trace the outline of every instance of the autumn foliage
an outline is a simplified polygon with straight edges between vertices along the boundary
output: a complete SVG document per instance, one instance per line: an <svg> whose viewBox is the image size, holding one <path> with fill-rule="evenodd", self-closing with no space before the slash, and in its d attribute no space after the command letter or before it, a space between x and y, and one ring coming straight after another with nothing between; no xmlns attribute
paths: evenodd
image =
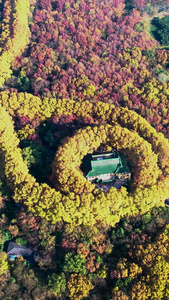
<svg viewBox="0 0 169 300"><path fill-rule="evenodd" d="M0 60L0 85L2 85L7 78L9 78L13 71L10 69L11 63L14 59L14 58L22 53L29 41L30 31L29 32L28 22L29 0L16 0L12 1L10 0L6 0L4 3L3 17L2 28L2 33L0 37L0 46L1 44L0 53L1 53Z"/></svg>
<svg viewBox="0 0 169 300"><path fill-rule="evenodd" d="M53 97L52 99L33 97L30 94L2 92L0 101L3 106L1 109L1 138L2 160L4 172L8 185L14 193L13 198L18 202L24 202L32 212L53 222L63 220L69 223L76 224L92 224L99 223L112 225L118 222L119 218L126 215L134 215L138 213L143 213L155 205L163 205L164 201L167 197L168 193L169 178L168 155L169 144L162 134L156 132L143 118L139 117L136 113L125 108L116 108L112 105L101 103L89 103L88 101L81 103L69 100L57 101ZM78 118L84 117L84 115L98 119L100 123L104 121L104 123L93 127L87 127L76 132L74 136L63 141L62 145L57 152L53 164L53 174L51 178L56 187L57 191L44 183L40 185L29 173L28 169L22 157L20 150L17 146L19 142L14 132L12 121L4 107L13 115L13 103L16 103L15 108L15 114L19 116L39 117L39 121L62 114L77 114ZM129 193L123 186L119 191L112 187L107 193L97 190L94 185L87 181L79 168L84 154L91 153L98 148L101 144L106 145L108 141L109 147L116 148L132 159L135 166L135 172L133 178L133 191ZM33 101L29 101L30 97Z"/></svg>
<svg viewBox="0 0 169 300"><path fill-rule="evenodd" d="M87 279L85 276L78 274L72 274L68 282L68 288L70 292L70 299L73 300L78 300L82 299L87 296L89 295L89 291L93 288L92 284Z"/></svg>
<svg viewBox="0 0 169 300"><path fill-rule="evenodd" d="M169 1L154 0L18 0L2 0L0 4L0 250L0 299L45 300L49 299L132 300L169 300L169 234L168 217L169 209L164 203L169 196L169 106L169 47L161 47L157 40L152 36L151 25L161 25L164 19L151 21L156 14L162 15L167 13ZM82 166L84 156L100 149L104 151L118 151L128 164L131 175L131 179L126 186L108 188L111 184L95 184L85 179ZM29 245L34 251L34 257L30 261L21 256L12 261L6 254L8 241L14 241L19 245ZM164 34L168 42L167 28Z"/></svg>

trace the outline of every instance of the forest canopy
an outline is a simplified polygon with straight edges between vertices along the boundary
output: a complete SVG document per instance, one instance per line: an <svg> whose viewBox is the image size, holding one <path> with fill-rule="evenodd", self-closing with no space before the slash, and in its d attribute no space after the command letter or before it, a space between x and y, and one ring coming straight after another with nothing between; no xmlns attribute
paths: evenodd
<svg viewBox="0 0 169 300"><path fill-rule="evenodd" d="M5 300L51 300L55 299L72 300L84 299L97 300L165 300L169 298L169 255L169 210L167 206L169 194L169 89L168 10L169 1L149 0L138 1L108 0L99 1L83 0L5 0L0 2L0 250L0 299ZM105 153L115 151L121 154L129 165L132 179L125 185L121 182L120 187L106 183L97 185L87 180L81 168L82 160L87 154L91 155L99 149ZM14 248L12 256L10 250L11 244ZM30 251L31 255L22 254Z"/></svg>
<svg viewBox="0 0 169 300"><path fill-rule="evenodd" d="M152 20L152 25L153 25L152 29L151 29L155 37L160 43L162 45L168 45L169 43L169 37L168 39L169 31L169 16L163 18L159 18L157 17Z"/></svg>

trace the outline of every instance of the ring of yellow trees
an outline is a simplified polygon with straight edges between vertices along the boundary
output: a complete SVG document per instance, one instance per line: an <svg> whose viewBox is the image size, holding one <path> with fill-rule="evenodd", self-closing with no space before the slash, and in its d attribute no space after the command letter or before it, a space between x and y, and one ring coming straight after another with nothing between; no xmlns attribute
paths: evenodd
<svg viewBox="0 0 169 300"><path fill-rule="evenodd" d="M0 172L5 178L8 185L13 192L13 197L15 201L24 203L34 214L42 217L54 223L58 221L63 221L69 223L73 226L80 224L88 226L96 225L100 224L105 226L109 225L113 226L118 222L121 217L144 213L154 206L159 206L164 205L164 200L169 196L169 144L162 134L157 132L149 123L136 113L125 108L117 108L113 105L101 102L94 103L87 101L81 103L66 99L44 98L41 99L26 93L12 93L5 91L0 94ZM106 193L96 189L88 182L87 190L79 190L77 194L73 189L67 192L57 191L46 184L39 184L34 177L30 175L19 148L19 141L14 130L12 116L28 116L32 119L46 120L54 116L60 117L63 114L71 114L75 114L80 118L86 116L99 120L100 125L79 130L72 139L77 139L76 143L84 143L77 138L81 138L85 133L87 137L91 135L95 141L92 145L92 139L88 146L83 145L82 149L78 149L78 145L72 152L72 157L75 157L72 167L77 166L87 151L91 152L95 149L102 143L104 144L108 143L111 147L115 147L133 157L135 163L138 168L136 176L136 185L133 193L128 193L124 186L119 190L112 188ZM57 152L53 164L53 177L57 176ZM66 147L71 143L71 139L64 142ZM64 170L64 164L61 165L60 169ZM78 177L81 171L78 170Z"/></svg>
<svg viewBox="0 0 169 300"><path fill-rule="evenodd" d="M161 175L161 171L157 164L158 157L152 150L151 144L150 144L138 135L136 132L130 131L126 128L123 128L119 125L113 125L106 124L87 128L78 130L74 136L65 140L57 152L53 164L53 181L56 188L66 193L74 192L76 194L89 193L93 190L95 186L85 178L79 167L81 165L83 157L89 153L93 153L93 151L97 150L101 143L107 145L108 142L110 149L114 148L125 153L128 157L135 165L133 180L135 187L147 187L153 185Z"/></svg>

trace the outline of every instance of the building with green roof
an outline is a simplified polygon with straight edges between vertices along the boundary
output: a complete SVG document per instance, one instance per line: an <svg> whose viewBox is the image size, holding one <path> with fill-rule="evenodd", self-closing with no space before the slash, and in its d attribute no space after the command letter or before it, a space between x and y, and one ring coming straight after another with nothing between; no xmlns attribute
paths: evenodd
<svg viewBox="0 0 169 300"><path fill-rule="evenodd" d="M103 182L103 183L110 182L116 179L130 179L131 177L131 173L130 173L128 168L125 164L124 159L116 152L112 152L110 153L106 153L96 154L91 156L89 171L87 172L86 179L90 181Z"/></svg>

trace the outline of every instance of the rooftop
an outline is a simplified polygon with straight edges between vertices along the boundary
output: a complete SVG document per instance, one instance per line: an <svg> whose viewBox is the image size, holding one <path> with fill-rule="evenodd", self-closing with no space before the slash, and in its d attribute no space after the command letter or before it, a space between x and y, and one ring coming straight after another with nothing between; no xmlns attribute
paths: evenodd
<svg viewBox="0 0 169 300"><path fill-rule="evenodd" d="M7 248L7 256L12 257L23 256L21 257L28 258L33 257L34 253L34 251L29 247L25 245L19 245L14 242L12 242L10 241Z"/></svg>
<svg viewBox="0 0 169 300"><path fill-rule="evenodd" d="M97 153L93 155L92 154L86 163L86 177L97 176L101 174L118 174L126 172L128 172L128 170L121 156L116 152L111 152L107 153Z"/></svg>

